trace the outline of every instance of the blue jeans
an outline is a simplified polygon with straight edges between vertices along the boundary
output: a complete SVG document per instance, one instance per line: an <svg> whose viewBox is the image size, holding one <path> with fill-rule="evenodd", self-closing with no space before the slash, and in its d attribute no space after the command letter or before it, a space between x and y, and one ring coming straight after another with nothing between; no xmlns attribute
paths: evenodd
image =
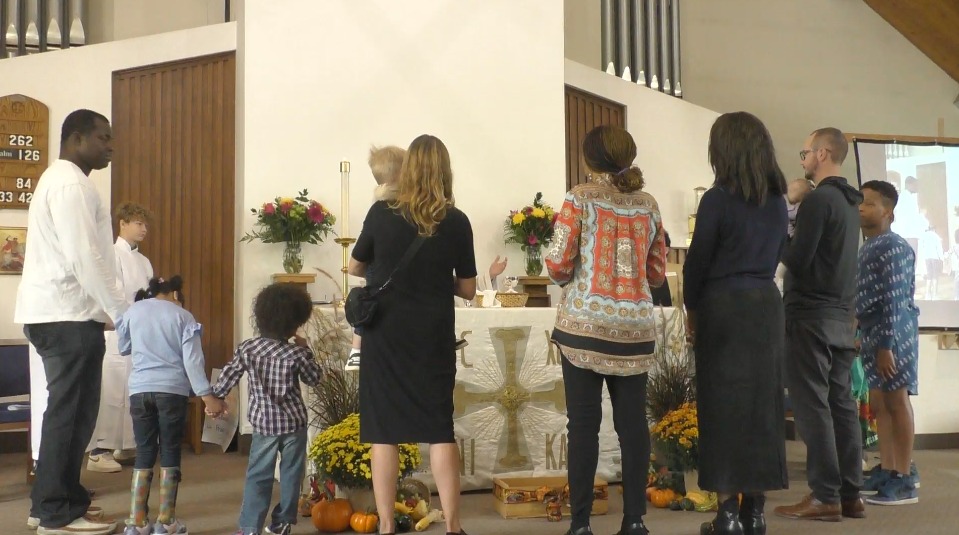
<svg viewBox="0 0 959 535"><path fill-rule="evenodd" d="M161 468L179 468L181 464L181 444L183 439L189 398L181 395L155 392L148 392L130 395L130 409L137 448L135 469L153 469L159 454Z"/></svg>
<svg viewBox="0 0 959 535"><path fill-rule="evenodd" d="M253 434L239 523L240 529L244 535L260 534L263 529L267 512L271 500L277 453L281 455L280 466L280 502L273 508L271 524L284 523L297 524L297 509L301 486L304 478L307 446L307 433L305 428L292 433L276 436Z"/></svg>

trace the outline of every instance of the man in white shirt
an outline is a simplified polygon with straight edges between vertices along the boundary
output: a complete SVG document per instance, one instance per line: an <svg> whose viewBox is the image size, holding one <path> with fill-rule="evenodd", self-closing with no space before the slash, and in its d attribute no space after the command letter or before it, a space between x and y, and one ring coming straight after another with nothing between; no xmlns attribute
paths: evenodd
<svg viewBox="0 0 959 535"><path fill-rule="evenodd" d="M89 447L91 451L86 469L97 472L119 472L122 468L117 461L130 457L129 452L136 446L131 415L129 409L129 379L132 368L132 358L120 354L116 333L109 330L106 334L106 351L103 363L103 376L98 417L93 439ZM119 282L128 304L132 305L138 290L146 288L154 274L151 262L139 251L139 246L146 237L152 216L146 208L134 203L125 202L116 208L115 217L119 230L114 247Z"/></svg>
<svg viewBox="0 0 959 535"><path fill-rule="evenodd" d="M47 383L48 398L40 432L41 437L29 524L38 524L38 535L84 534L93 535L112 533L116 522L94 520L96 511L90 510L90 493L79 483L85 450L91 439L97 418L104 351L104 327L115 322L128 306L117 280L110 215L88 174L108 167L112 154L112 130L106 117L86 109L69 113L62 126L59 159L52 163L39 179L27 218L30 238L27 242L22 280L18 290L14 321L24 325L24 333L41 357Z"/></svg>

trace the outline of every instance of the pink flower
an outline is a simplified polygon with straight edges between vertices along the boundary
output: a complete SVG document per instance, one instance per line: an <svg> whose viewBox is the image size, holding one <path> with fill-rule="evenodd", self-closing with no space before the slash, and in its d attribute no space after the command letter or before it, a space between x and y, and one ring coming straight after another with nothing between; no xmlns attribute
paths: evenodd
<svg viewBox="0 0 959 535"><path fill-rule="evenodd" d="M263 206L263 212L268 215L272 215L275 214L276 208L274 204L272 203L265 203Z"/></svg>
<svg viewBox="0 0 959 535"><path fill-rule="evenodd" d="M288 202L284 202L279 205L279 207L280 211L284 214L288 214L292 208L293 204Z"/></svg>
<svg viewBox="0 0 959 535"><path fill-rule="evenodd" d="M310 205L307 211L308 218L315 223L320 224L325 220L325 214L322 206L315 202Z"/></svg>
<svg viewBox="0 0 959 535"><path fill-rule="evenodd" d="M531 245L537 245L538 241L535 235L529 235L527 239L528 244Z"/></svg>

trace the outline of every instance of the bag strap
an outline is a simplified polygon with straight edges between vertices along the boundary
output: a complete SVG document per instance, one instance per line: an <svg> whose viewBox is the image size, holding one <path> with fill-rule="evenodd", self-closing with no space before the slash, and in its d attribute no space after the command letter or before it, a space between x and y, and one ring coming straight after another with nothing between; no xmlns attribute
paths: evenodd
<svg viewBox="0 0 959 535"><path fill-rule="evenodd" d="M387 281L376 290L373 295L375 295L386 289L391 284L394 275L408 264L416 254L425 241L427 237L418 234L414 240L407 249L397 265L391 273Z"/></svg>

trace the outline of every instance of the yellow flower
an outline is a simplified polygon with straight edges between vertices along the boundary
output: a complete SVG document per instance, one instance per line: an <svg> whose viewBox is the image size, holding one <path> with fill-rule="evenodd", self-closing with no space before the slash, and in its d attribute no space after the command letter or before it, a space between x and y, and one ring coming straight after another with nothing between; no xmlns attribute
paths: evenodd
<svg viewBox="0 0 959 535"><path fill-rule="evenodd" d="M546 216L546 212L543 209L539 208L534 208L532 211L531 215L534 217L539 218L543 218Z"/></svg>
<svg viewBox="0 0 959 535"><path fill-rule="evenodd" d="M522 223L526 218L526 217L522 212L518 212L512 216L512 222L514 225L518 225Z"/></svg>
<svg viewBox="0 0 959 535"><path fill-rule="evenodd" d="M283 197L279 199L279 204L288 204L292 205L294 203L294 199L292 198L287 197Z"/></svg>

